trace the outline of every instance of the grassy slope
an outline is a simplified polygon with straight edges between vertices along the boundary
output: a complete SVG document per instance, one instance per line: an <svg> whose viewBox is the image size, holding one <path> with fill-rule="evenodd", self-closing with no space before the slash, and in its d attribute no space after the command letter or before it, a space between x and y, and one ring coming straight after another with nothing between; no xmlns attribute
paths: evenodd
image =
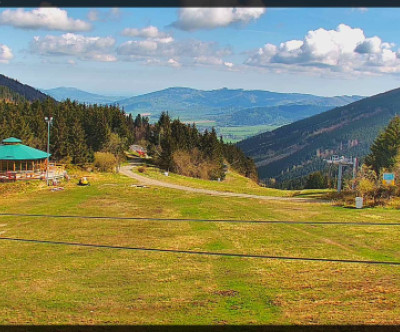
<svg viewBox="0 0 400 332"><path fill-rule="evenodd" d="M302 196L300 197L315 196L320 196L332 190L325 189L289 190L282 190L271 188L261 187L253 181L241 175L234 171L229 170L225 179L221 182L215 181L210 181L178 175L170 172L168 177L163 174L158 168L151 167L147 167L144 173L139 173L136 167L131 170L136 173L143 176L169 183L177 184L191 187L198 188L222 191L237 193L251 194L264 196L285 197Z"/></svg>
<svg viewBox="0 0 400 332"><path fill-rule="evenodd" d="M301 262L180 255L164 253L127 251L0 241L0 250L5 263L0 270L0 281L3 295L0 304L0 323L52 323L196 324L327 323L400 323L400 309L396 304L400 299L400 268L391 266L356 265L339 263ZM22 217L0 217L0 236L144 247L201 250L310 257L400 260L400 229L396 227L374 227L242 224L111 220L57 219ZM332 220L366 221L400 221L399 211L391 209L350 210L319 203L296 203L259 201L252 199L213 197L160 188L131 188L135 181L118 175L93 175L90 187L77 187L74 179L61 192L51 192L42 184L20 185L18 192L1 187L0 212L11 212L117 216L211 218L268 220Z"/></svg>

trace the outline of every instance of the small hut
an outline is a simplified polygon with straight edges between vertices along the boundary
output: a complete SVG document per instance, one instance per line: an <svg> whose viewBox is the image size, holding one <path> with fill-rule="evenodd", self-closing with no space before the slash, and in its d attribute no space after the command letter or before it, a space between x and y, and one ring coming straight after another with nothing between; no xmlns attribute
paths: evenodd
<svg viewBox="0 0 400 332"><path fill-rule="evenodd" d="M22 144L22 142L19 138L9 137L11 138L4 139L0 145L0 180L4 181L15 180L39 179L45 177L47 166L47 153L42 151Z"/></svg>

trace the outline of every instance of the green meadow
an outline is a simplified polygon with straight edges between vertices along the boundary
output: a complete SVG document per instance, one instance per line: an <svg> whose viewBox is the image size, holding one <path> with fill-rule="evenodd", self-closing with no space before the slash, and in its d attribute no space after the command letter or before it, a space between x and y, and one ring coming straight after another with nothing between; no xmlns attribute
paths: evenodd
<svg viewBox="0 0 400 332"><path fill-rule="evenodd" d="M14 241L5 239L23 239L126 247L310 258L389 261L400 262L400 226L357 225L269 224L258 223L107 219L59 218L24 216L0 216L1 283L0 324L400 324L400 265L390 265L213 256L183 253L101 248L58 244ZM65 189L53 192L43 183L0 184L0 213L13 213L82 216L251 220L323 221L384 223L400 223L400 212L393 208L368 208L360 210L341 207L324 200L306 201L287 200L277 201L231 197L217 197L158 187L139 188L135 180L116 174L91 173L89 178L91 185L87 187L77 186L77 177L62 185ZM173 175L164 180L187 185L217 190L289 197L295 193L261 188L234 173L229 173L227 180L220 182L189 179ZM163 176L149 168L144 175L155 178Z"/></svg>

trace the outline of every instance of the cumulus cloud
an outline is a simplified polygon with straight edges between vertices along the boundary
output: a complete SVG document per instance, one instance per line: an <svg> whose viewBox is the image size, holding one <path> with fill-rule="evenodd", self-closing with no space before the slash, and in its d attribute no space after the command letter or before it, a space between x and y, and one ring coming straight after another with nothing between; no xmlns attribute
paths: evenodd
<svg viewBox="0 0 400 332"><path fill-rule="evenodd" d="M149 26L141 29L133 28L127 28L122 31L122 35L131 37L135 37L151 39L162 43L169 43L173 41L174 39L168 34L159 30L157 27L153 26Z"/></svg>
<svg viewBox="0 0 400 332"><path fill-rule="evenodd" d="M136 28L127 28L122 31L122 35L137 38L136 40L130 40L121 44L117 49L117 53L119 58L126 61L141 61L147 64L155 64L175 67L179 67L187 65L205 65L224 66L224 61L222 58L231 54L230 48L222 48L215 42L205 42L193 39L177 41L169 34L160 30L154 26L148 26L140 29Z"/></svg>
<svg viewBox="0 0 400 332"><path fill-rule="evenodd" d="M393 72L400 72L400 63L398 55L393 49L395 45L391 43L384 42L377 36L366 38L363 30L356 28L352 28L344 24L340 24L335 30L326 30L322 28L308 32L303 40L292 40L283 42L279 45L275 45L267 43L256 51L244 62L249 65L274 69L281 71L298 71L319 72L323 73L332 72L349 74L353 73L366 74Z"/></svg>
<svg viewBox="0 0 400 332"><path fill-rule="evenodd" d="M146 63L164 63L176 67L184 65L192 64L215 65L219 66L224 64L223 57L230 55L232 51L228 48L220 48L216 42L204 42L197 40L172 41L168 42L162 41L167 37L157 38L161 35L153 33L151 38L143 40L130 40L120 45L117 49L117 54L121 59L129 61L143 61ZM151 34L138 30L135 34L142 36L147 36Z"/></svg>
<svg viewBox="0 0 400 332"><path fill-rule="evenodd" d="M69 17L67 11L57 8L40 8L29 11L20 8L20 9L13 10L7 9L0 13L0 24L13 26L17 28L30 29L37 29L54 30L74 32L81 31L87 31L91 29L91 25L84 21L77 19L73 19Z"/></svg>
<svg viewBox="0 0 400 332"><path fill-rule="evenodd" d="M188 31L203 29L212 29L220 27L224 27L232 24L239 23L245 24L257 19L265 13L265 8L183 8L179 10L177 21L172 23L172 26L183 30Z"/></svg>
<svg viewBox="0 0 400 332"><path fill-rule="evenodd" d="M11 49L7 46L2 44L0 44L0 63L7 63L13 58L13 54Z"/></svg>
<svg viewBox="0 0 400 332"><path fill-rule="evenodd" d="M51 56L74 56L82 60L90 60L107 62L116 61L116 57L112 53L114 49L115 39L111 37L86 37L78 34L68 33L60 36L47 35L46 37L41 37L35 36L31 44L31 51L37 54Z"/></svg>
<svg viewBox="0 0 400 332"><path fill-rule="evenodd" d="M366 38L364 41L357 45L356 49L355 47L355 52L357 52L361 54L365 54L376 53L376 54L381 53L382 49L382 43L380 38L378 37L373 37L371 38Z"/></svg>

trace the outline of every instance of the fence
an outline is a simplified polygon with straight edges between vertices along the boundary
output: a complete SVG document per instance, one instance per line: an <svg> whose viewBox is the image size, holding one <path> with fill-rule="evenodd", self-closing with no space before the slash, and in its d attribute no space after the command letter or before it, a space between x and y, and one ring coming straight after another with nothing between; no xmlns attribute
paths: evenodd
<svg viewBox="0 0 400 332"><path fill-rule="evenodd" d="M6 172L0 174L0 182L11 182L19 180L42 180L46 179L47 168L43 167L33 170L6 171ZM64 165L49 164L48 171L48 179L57 179L65 177L65 169Z"/></svg>

